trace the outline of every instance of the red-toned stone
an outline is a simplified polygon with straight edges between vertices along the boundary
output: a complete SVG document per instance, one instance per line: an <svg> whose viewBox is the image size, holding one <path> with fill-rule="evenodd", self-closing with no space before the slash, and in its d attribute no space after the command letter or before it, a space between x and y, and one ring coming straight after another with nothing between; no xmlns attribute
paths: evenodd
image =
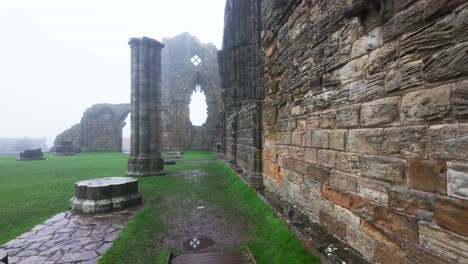
<svg viewBox="0 0 468 264"><path fill-rule="evenodd" d="M416 243L419 241L418 234L418 228L417 221L413 218L397 213L391 209L384 207L376 207L374 214L374 219L375 223L384 228L394 232L400 236Z"/></svg>
<svg viewBox="0 0 468 264"><path fill-rule="evenodd" d="M386 246L395 250L399 250L404 249L405 244L405 240L400 236L391 230L380 225L374 222L366 221L361 221L361 229L363 230L372 237Z"/></svg>
<svg viewBox="0 0 468 264"><path fill-rule="evenodd" d="M419 264L437 264L444 263L447 261L433 254L419 246L412 243L407 243L406 251L407 253L407 258L412 262L410 263Z"/></svg>
<svg viewBox="0 0 468 264"><path fill-rule="evenodd" d="M468 201L456 199L445 197L440 197L436 199L435 220L439 226L456 233L464 236L468 236Z"/></svg>
<svg viewBox="0 0 468 264"><path fill-rule="evenodd" d="M328 214L322 211L320 211L319 216L319 220L322 225L323 225L333 233L342 239L345 239L346 235L346 227L344 224Z"/></svg>
<svg viewBox="0 0 468 264"><path fill-rule="evenodd" d="M415 159L408 161L408 185L413 188L419 190L434 193L447 194L447 166L445 161L419 160Z"/></svg>
<svg viewBox="0 0 468 264"><path fill-rule="evenodd" d="M368 202L369 201L360 196L347 192L338 190L331 187L327 185L323 185L322 188L322 196L332 202L346 208L358 208L363 206L367 204Z"/></svg>
<svg viewBox="0 0 468 264"><path fill-rule="evenodd" d="M386 264L406 264L403 254L397 251L393 248L389 247L382 243L377 242L375 243L374 252L374 259L375 263Z"/></svg>

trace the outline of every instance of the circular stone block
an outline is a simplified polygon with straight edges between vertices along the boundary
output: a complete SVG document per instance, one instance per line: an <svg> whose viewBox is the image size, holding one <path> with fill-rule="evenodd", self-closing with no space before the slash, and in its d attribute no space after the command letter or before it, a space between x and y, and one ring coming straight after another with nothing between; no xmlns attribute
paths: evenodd
<svg viewBox="0 0 468 264"><path fill-rule="evenodd" d="M142 196L138 192L138 179L127 177L109 177L107 178L100 178L82 181L75 183L75 195L71 200L71 208L74 210L85 213L102 213L117 209L123 209L140 204L142 200Z"/></svg>

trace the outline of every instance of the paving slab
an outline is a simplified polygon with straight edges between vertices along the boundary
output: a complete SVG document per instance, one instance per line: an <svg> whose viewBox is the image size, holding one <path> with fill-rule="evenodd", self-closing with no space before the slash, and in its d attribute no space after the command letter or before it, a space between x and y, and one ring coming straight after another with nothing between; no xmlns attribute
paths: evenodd
<svg viewBox="0 0 468 264"><path fill-rule="evenodd" d="M10 263L27 264L25 263L39 264L86 263L97 263L97 261L110 247L122 229L135 213L142 206L138 206L124 210L112 212L107 214L93 215L85 215L79 214L69 211L58 214L33 228L29 231L8 242L0 247L0 251L5 250L9 256Z"/></svg>

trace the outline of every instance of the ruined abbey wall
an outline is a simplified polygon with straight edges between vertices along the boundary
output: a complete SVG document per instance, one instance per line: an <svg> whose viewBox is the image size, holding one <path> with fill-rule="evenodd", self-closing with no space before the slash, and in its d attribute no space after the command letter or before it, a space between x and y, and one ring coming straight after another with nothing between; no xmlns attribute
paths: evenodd
<svg viewBox="0 0 468 264"><path fill-rule="evenodd" d="M223 148L226 160L240 167L248 175L260 172L265 189L278 194L301 209L373 263L468 263L468 83L468 5L462 0L348 0L247 0L231 1L227 0L223 50L218 54L225 98L225 134ZM259 158L263 163L259 168L255 166Z"/></svg>
<svg viewBox="0 0 468 264"><path fill-rule="evenodd" d="M212 150L220 139L222 124L221 120L222 114L221 88L217 58L217 48L212 44L203 44L196 37L192 36L188 33L183 33L172 38L167 38L163 39L164 47L162 51L162 101L163 111L162 115L163 129L163 143L164 149L205 149ZM190 121L190 111L189 106L192 94L198 85L206 96L207 110L207 119L204 125L197 127L193 126ZM197 109L194 111L201 111Z"/></svg>
<svg viewBox="0 0 468 264"><path fill-rule="evenodd" d="M130 112L130 104L98 104L90 107L84 112L80 122L57 136L54 142L54 146L58 146L61 141L66 140L71 140L74 146L79 148L83 151L122 151L122 128L126 125L125 120Z"/></svg>
<svg viewBox="0 0 468 264"><path fill-rule="evenodd" d="M196 149L211 150L216 148L216 144L220 142L223 129L223 103L221 97L221 87L217 57L217 48L212 44L203 44L195 37L187 33L183 33L172 38L162 40L165 46L162 50L161 86L161 116L162 146L163 150L186 149ZM80 122L56 137L54 146L63 140L71 140L75 146L80 148L84 151L122 151L122 130L125 125L125 120L131 109L130 104L96 104L85 111ZM190 111L189 106L192 94L198 85L206 97L208 120L201 126L193 126L190 121ZM192 61L195 55L199 60L195 65Z"/></svg>

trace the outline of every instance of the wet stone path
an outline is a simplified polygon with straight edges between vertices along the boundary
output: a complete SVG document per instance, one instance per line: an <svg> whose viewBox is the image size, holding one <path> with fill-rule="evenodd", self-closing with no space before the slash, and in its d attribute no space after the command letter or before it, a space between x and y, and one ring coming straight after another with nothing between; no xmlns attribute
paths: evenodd
<svg viewBox="0 0 468 264"><path fill-rule="evenodd" d="M98 215L84 215L74 214L70 211L59 214L49 219L42 224L36 226L29 231L1 246L0 249L7 251L9 258L9 263L16 264L48 264L71 263L97 263L98 258L104 254L110 247L112 243L125 225L140 207L140 206L121 211Z"/></svg>

